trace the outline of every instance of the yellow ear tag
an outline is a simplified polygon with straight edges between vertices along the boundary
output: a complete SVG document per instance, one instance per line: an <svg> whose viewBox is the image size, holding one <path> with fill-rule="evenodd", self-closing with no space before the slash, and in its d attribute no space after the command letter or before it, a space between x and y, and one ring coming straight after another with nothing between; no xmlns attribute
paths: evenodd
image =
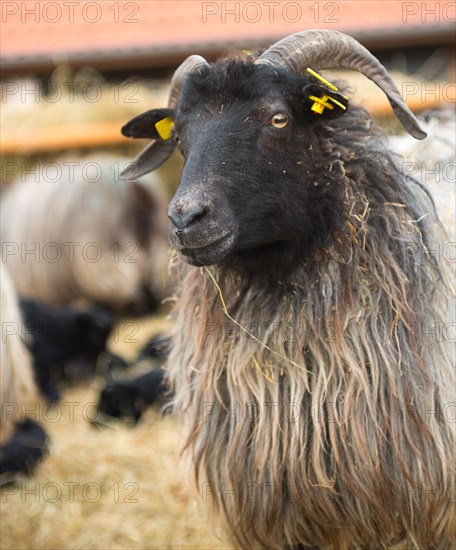
<svg viewBox="0 0 456 550"><path fill-rule="evenodd" d="M319 80L328 87L332 90L337 92L338 88L316 72L310 68L307 68L307 72Z"/></svg>
<svg viewBox="0 0 456 550"><path fill-rule="evenodd" d="M155 123L155 127L159 135L162 140L167 140L170 138L173 126L174 126L174 122L172 118L171 117L167 117Z"/></svg>
<svg viewBox="0 0 456 550"><path fill-rule="evenodd" d="M324 95L320 98L311 95L309 98L310 100L314 101L313 105L311 106L311 110L319 114L323 113L325 108L328 108L329 110L333 110L334 106L328 103L328 100L332 98L328 97L330 96Z"/></svg>
<svg viewBox="0 0 456 550"><path fill-rule="evenodd" d="M314 101L313 105L311 106L311 110L319 114L323 114L325 107L331 110L335 107L327 102L332 101L336 105L346 111L346 107L344 105L328 95L324 95L320 98L313 96L309 96L309 100L310 99ZM338 92L338 88L316 72L308 67L307 72L316 78L329 88L334 91ZM343 96L344 98L348 100L347 96Z"/></svg>
<svg viewBox="0 0 456 550"><path fill-rule="evenodd" d="M332 102L339 107L344 110L346 110L346 106L345 106L341 103L332 97L330 97L329 95L328 100Z"/></svg>

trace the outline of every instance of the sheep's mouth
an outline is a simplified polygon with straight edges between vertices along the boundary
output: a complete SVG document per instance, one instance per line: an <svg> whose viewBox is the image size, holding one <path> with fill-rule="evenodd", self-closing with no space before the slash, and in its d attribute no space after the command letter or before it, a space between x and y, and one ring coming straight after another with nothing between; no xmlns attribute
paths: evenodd
<svg viewBox="0 0 456 550"><path fill-rule="evenodd" d="M234 232L230 231L222 237L211 243L202 247L196 248L182 248L178 250L179 253L187 263L197 266L210 265L220 262L230 251L235 238Z"/></svg>

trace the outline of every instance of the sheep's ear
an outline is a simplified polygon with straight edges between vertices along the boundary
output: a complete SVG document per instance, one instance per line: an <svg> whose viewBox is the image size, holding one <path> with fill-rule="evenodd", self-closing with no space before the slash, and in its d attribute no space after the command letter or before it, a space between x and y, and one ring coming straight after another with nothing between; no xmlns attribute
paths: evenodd
<svg viewBox="0 0 456 550"><path fill-rule="evenodd" d="M334 119L344 114L348 108L348 98L339 92L332 90L327 87L317 84L311 84L303 88L303 94L306 106L310 113L316 117L314 118L329 119Z"/></svg>
<svg viewBox="0 0 456 550"><path fill-rule="evenodd" d="M136 138L148 138L165 140L169 139L173 125L173 121L174 111L169 109L155 109L146 112L135 117L122 127L121 131L124 136Z"/></svg>

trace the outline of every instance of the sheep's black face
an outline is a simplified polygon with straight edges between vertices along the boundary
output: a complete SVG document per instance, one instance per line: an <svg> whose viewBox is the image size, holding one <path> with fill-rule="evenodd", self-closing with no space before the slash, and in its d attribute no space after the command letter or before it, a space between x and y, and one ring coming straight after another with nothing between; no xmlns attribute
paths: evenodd
<svg viewBox="0 0 456 550"><path fill-rule="evenodd" d="M308 99L316 85L305 78L298 78L249 63L226 61L207 68L202 74L190 76L186 81L175 116L175 140L185 160L180 186L169 206L170 240L185 260L194 265L208 265L225 261L262 255L266 257L288 249L304 249L312 239L321 239L329 230L329 220L335 220L330 213L335 197L328 185L328 167L322 165L317 128L321 121L310 109L312 102Z"/></svg>

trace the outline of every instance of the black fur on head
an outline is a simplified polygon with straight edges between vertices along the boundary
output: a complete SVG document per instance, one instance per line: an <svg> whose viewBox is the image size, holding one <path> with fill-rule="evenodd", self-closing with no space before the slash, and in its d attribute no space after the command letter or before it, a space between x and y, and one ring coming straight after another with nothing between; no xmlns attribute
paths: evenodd
<svg viewBox="0 0 456 550"><path fill-rule="evenodd" d="M150 111L144 115L151 122L165 114L174 119L173 140L179 148L185 161L180 185L169 207L170 227L170 241L186 261L195 265L223 264L239 271L267 272L275 278L280 277L299 261L326 245L346 227L347 213L347 177L363 178L358 162L362 158L362 170L395 182L399 179L387 176L394 169L368 113L359 107L349 108L347 98L323 84L312 75L297 76L284 69L255 64L248 60L222 60L186 77L175 112ZM313 110L314 98L330 97L333 109L325 108L321 115ZM136 120L135 127L143 126Z"/></svg>
<svg viewBox="0 0 456 550"><path fill-rule="evenodd" d="M236 60L224 60L187 77L175 115L175 138L185 159L185 163L180 186L168 209L171 220L170 240L188 262L197 265L225 262L261 264L261 257L271 261L271 254L284 258L305 254L322 244L341 223L343 215L344 175L336 158L329 157L324 142L327 138L326 124L347 112L337 107L319 114L311 110L314 101L309 96L333 95L344 101L342 96L321 85L312 77L296 77L285 71Z"/></svg>

